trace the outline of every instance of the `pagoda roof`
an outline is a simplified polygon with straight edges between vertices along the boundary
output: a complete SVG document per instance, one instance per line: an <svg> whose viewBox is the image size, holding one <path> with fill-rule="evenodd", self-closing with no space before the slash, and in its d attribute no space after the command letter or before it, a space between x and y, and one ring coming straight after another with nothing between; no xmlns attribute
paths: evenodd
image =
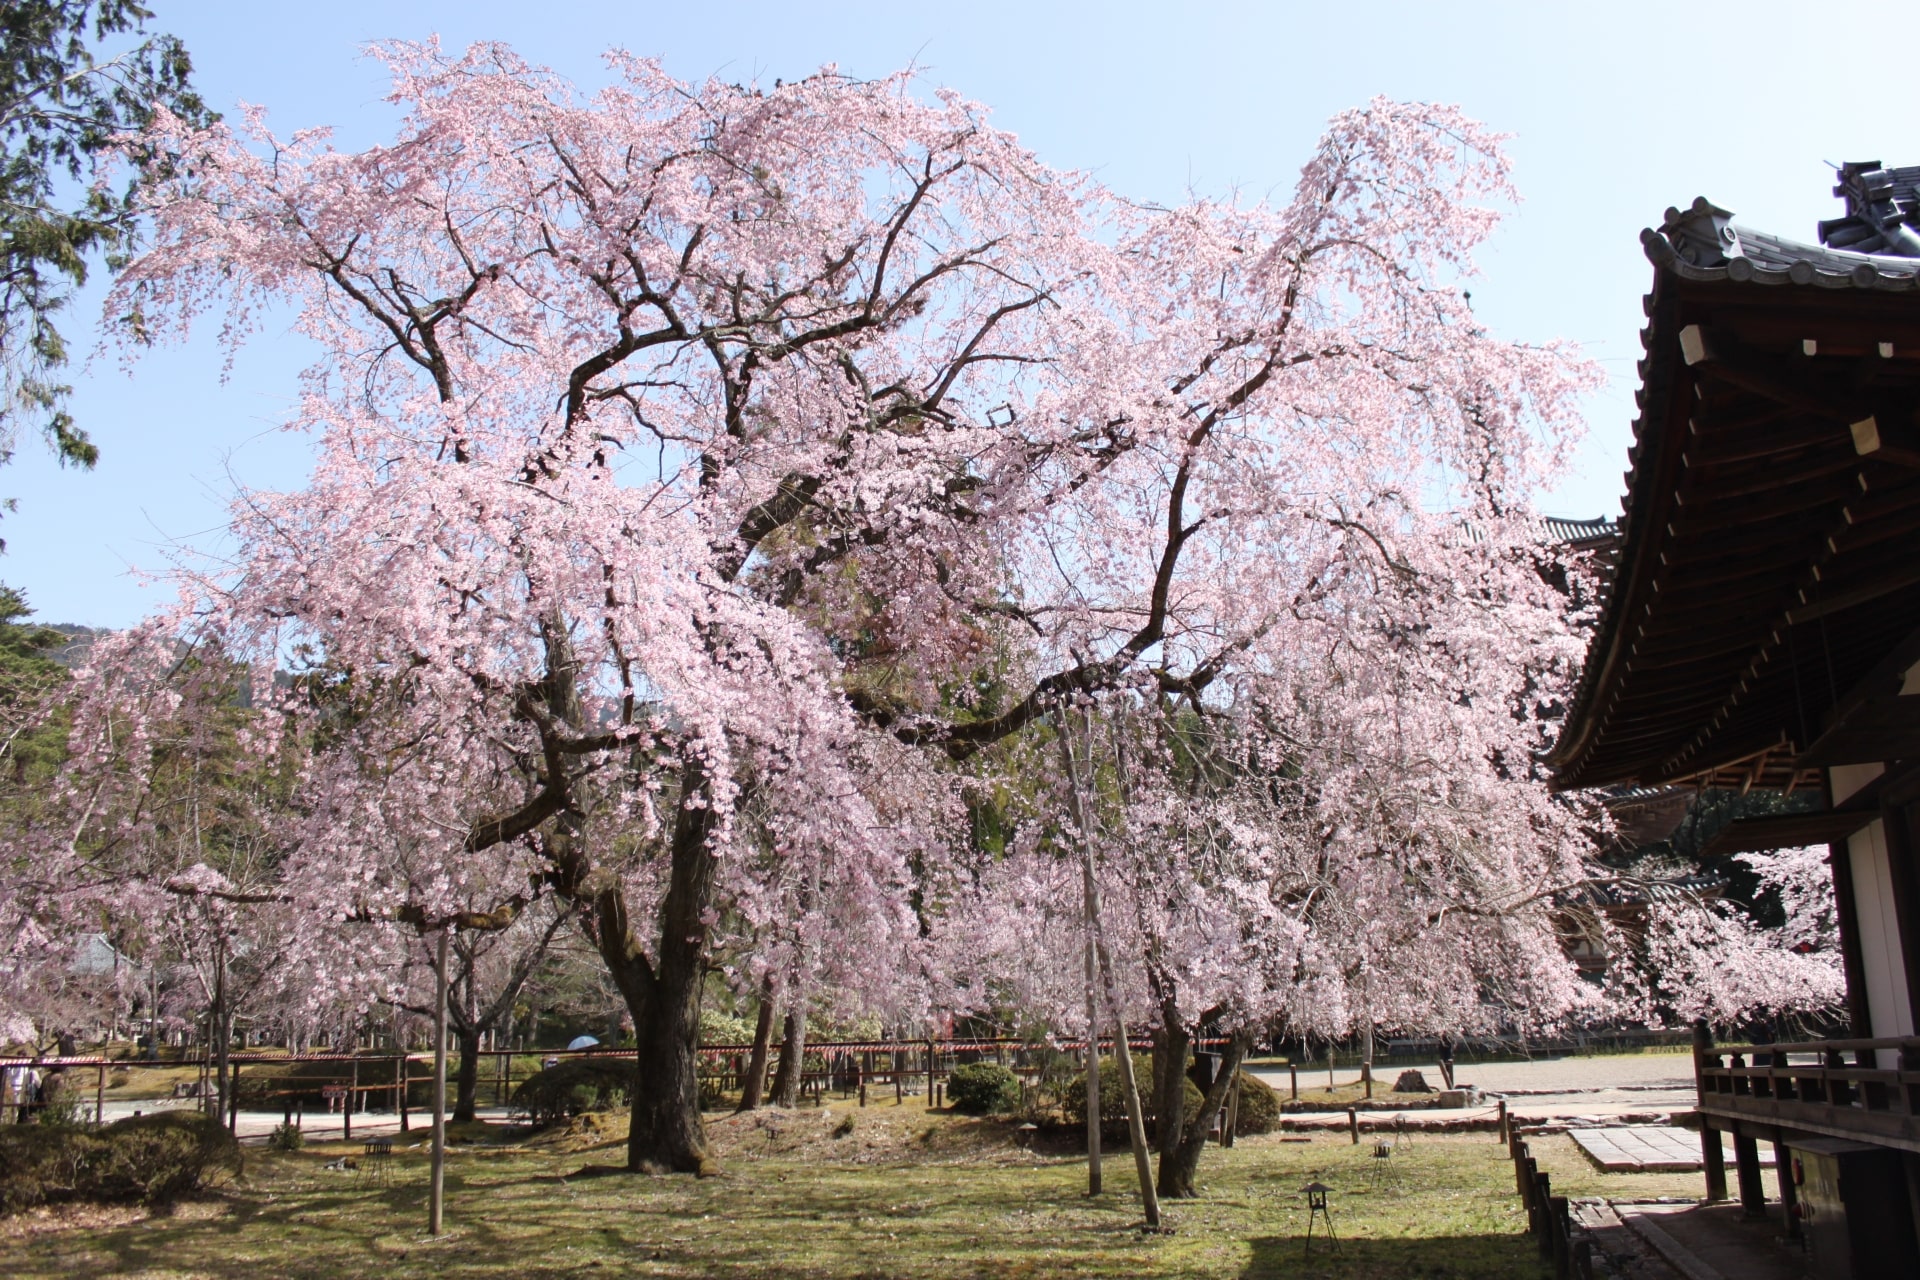
<svg viewBox="0 0 1920 1280"><path fill-rule="evenodd" d="M1920 239L1905 224L1920 217L1920 168L1891 170L1869 163L1840 170L1849 215L1820 225L1827 244L1808 244L1747 228L1703 197L1641 235L1654 270L1622 517L1604 565L1600 615L1582 679L1549 760L1562 787L1690 784L1794 787L1819 766L1920 754L1920 715L1911 729L1877 712L1920 656L1920 562L1911 549L1920 524L1920 279Z"/></svg>

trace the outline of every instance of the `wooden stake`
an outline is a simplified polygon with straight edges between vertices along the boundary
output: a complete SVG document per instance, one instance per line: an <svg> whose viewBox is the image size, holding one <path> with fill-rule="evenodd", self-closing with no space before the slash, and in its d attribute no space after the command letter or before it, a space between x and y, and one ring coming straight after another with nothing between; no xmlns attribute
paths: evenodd
<svg viewBox="0 0 1920 1280"><path fill-rule="evenodd" d="M447 969L447 952L450 929L443 928L438 942L436 970L435 1043L435 1073L433 1097L429 1234L436 1236L442 1233L443 1224L448 998Z"/></svg>

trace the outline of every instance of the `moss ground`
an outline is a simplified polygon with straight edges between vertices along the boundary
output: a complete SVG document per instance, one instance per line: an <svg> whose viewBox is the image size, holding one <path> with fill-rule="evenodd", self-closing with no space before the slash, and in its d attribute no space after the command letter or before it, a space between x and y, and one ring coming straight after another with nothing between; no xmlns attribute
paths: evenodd
<svg viewBox="0 0 1920 1280"><path fill-rule="evenodd" d="M609 1170L622 1161L622 1123L610 1116L512 1144L480 1126L449 1157L447 1235L425 1237L425 1148L399 1151L387 1186L325 1164L359 1148L327 1143L286 1155L252 1150L244 1182L164 1216L75 1207L0 1222L0 1272L10 1276L287 1277L537 1277L598 1274L745 1277L1526 1277L1541 1276L1500 1146L1485 1138L1423 1138L1382 1161L1342 1138L1285 1143L1276 1134L1205 1155L1202 1198L1166 1207L1172 1234L1144 1236L1125 1148L1107 1158L1107 1195L1089 1200L1080 1160L1018 1149L1006 1124L929 1113L911 1099L906 1107L828 1108L709 1119L725 1173L712 1179L637 1176ZM1330 1185L1340 1252L1304 1251L1306 1210L1298 1189L1313 1179Z"/></svg>

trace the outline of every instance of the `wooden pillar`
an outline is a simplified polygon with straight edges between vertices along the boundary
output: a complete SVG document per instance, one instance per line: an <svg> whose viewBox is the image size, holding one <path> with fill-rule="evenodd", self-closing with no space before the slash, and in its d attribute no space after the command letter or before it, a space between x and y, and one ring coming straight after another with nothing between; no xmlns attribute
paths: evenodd
<svg viewBox="0 0 1920 1280"><path fill-rule="evenodd" d="M1706 1199L1710 1202L1720 1202L1729 1199L1721 1133L1703 1122L1701 1133L1704 1178L1706 1186Z"/></svg>
<svg viewBox="0 0 1920 1280"><path fill-rule="evenodd" d="M1872 1034L1864 965L1860 943L1858 910L1851 871L1851 857L1848 841L1829 844L1829 859L1835 894L1836 919L1840 941L1846 990L1846 1000L1851 1033L1854 1038L1870 1038Z"/></svg>
<svg viewBox="0 0 1920 1280"><path fill-rule="evenodd" d="M1719 1134L1701 1112L1701 1129L1702 1151L1707 1200L1711 1203L1728 1199L1723 1147ZM1710 1029L1704 1020L1697 1020L1693 1027L1693 1054L1696 1073L1696 1098L1703 1105L1707 1095L1702 1072L1713 1049L1713 1041Z"/></svg>
<svg viewBox="0 0 1920 1280"><path fill-rule="evenodd" d="M1802 1233L1800 1219L1797 1210L1797 1188L1793 1180L1792 1159L1781 1132L1776 1129L1773 1134L1775 1171L1785 1222L1786 1234L1789 1239L1799 1239Z"/></svg>
<svg viewBox="0 0 1920 1280"><path fill-rule="evenodd" d="M1735 1130L1734 1143L1739 1194L1744 1217L1751 1220L1765 1219L1766 1203L1756 1140Z"/></svg>

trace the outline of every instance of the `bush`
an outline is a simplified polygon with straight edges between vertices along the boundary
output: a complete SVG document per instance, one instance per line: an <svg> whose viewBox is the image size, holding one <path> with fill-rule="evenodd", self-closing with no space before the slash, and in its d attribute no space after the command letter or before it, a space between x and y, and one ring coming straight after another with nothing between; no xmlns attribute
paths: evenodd
<svg viewBox="0 0 1920 1280"><path fill-rule="evenodd" d="M304 1136L302 1130L293 1123L283 1123L276 1126L268 1136L267 1146L275 1151L290 1152L301 1150L304 1144Z"/></svg>
<svg viewBox="0 0 1920 1280"><path fill-rule="evenodd" d="M1103 1132L1126 1132L1127 1118L1124 1086L1117 1058L1107 1056L1102 1059L1100 1067L1100 1112ZM1155 1101L1151 1094L1152 1071L1150 1057L1136 1053L1132 1058L1136 1081L1140 1090L1144 1120L1150 1129L1157 1123ZM1069 1124L1084 1122L1086 1102L1085 1076L1083 1071L1061 1091L1062 1107ZM1203 1100L1201 1092L1191 1079L1186 1079L1183 1088L1183 1122L1197 1116Z"/></svg>
<svg viewBox="0 0 1920 1280"><path fill-rule="evenodd" d="M1281 1104L1276 1092L1264 1082L1242 1070L1238 1079L1240 1092L1235 1125L1235 1136L1269 1133L1278 1128L1281 1117Z"/></svg>
<svg viewBox="0 0 1920 1280"><path fill-rule="evenodd" d="M242 1165L238 1146L220 1123L199 1113L162 1112L121 1120L95 1131L32 1125L0 1127L0 1212L14 1212L39 1205L74 1200L164 1204L211 1184L221 1175L237 1175Z"/></svg>
<svg viewBox="0 0 1920 1280"><path fill-rule="evenodd" d="M630 1101L637 1084L637 1066L630 1056L615 1058L587 1058L567 1060L531 1075L516 1088L510 1102L513 1111L527 1115L535 1124L553 1124L591 1110L606 1109Z"/></svg>
<svg viewBox="0 0 1920 1280"><path fill-rule="evenodd" d="M971 1115L1002 1114L1014 1111L1021 1105L1022 1093L1019 1078L1010 1070L994 1063L973 1063L956 1068L949 1077L947 1095L956 1110Z"/></svg>

